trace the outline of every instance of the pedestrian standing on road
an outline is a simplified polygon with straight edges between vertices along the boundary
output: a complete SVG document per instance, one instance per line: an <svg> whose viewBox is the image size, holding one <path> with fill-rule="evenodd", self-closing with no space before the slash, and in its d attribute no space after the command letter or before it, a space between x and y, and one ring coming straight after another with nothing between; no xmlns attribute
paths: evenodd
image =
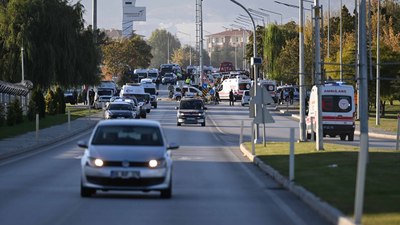
<svg viewBox="0 0 400 225"><path fill-rule="evenodd" d="M294 93L293 89L290 89L289 94L289 99L291 106L293 104L294 94Z"/></svg>
<svg viewBox="0 0 400 225"><path fill-rule="evenodd" d="M230 106L234 106L234 96L232 88L229 93L229 104Z"/></svg>
<svg viewBox="0 0 400 225"><path fill-rule="evenodd" d="M283 104L284 102L284 89L281 89L280 94L280 104Z"/></svg>
<svg viewBox="0 0 400 225"><path fill-rule="evenodd" d="M220 99L219 94L219 93L216 89L215 94L215 104L219 104Z"/></svg>

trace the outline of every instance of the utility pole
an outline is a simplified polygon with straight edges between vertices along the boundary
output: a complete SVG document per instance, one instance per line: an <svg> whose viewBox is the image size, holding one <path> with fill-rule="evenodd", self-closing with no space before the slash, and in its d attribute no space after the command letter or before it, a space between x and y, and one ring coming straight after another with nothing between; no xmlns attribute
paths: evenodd
<svg viewBox="0 0 400 225"><path fill-rule="evenodd" d="M376 67L376 125L380 125L380 110L381 106L380 101L380 0L378 0L377 13L377 44Z"/></svg>
<svg viewBox="0 0 400 225"><path fill-rule="evenodd" d="M299 140L302 141L306 141L306 134L305 113L305 100L306 92L305 94L304 67L304 21L303 0L299 0L299 54L299 69L300 101L300 115L299 130L300 128L299 136Z"/></svg>
<svg viewBox="0 0 400 225"><path fill-rule="evenodd" d="M343 56L342 58L343 53L341 52L343 52L342 47L342 29L343 25L342 18L342 0L340 0L340 81L343 81L343 64L342 60Z"/></svg>
<svg viewBox="0 0 400 225"><path fill-rule="evenodd" d="M323 143L323 137L322 114L322 100L321 89L322 81L321 76L322 72L321 67L321 63L320 40L320 16L321 18L320 11L319 0L314 0L315 22L315 84L317 88L317 103L316 126L316 150L324 150Z"/></svg>
<svg viewBox="0 0 400 225"><path fill-rule="evenodd" d="M22 45L21 50L21 70L22 74L21 74L22 76L21 83L25 82L24 81L25 72L24 71L24 48Z"/></svg>
<svg viewBox="0 0 400 225"><path fill-rule="evenodd" d="M361 224L361 220L363 212L364 191L365 187L366 170L368 153L369 146L368 145L369 140L368 137L368 91L367 68L367 61L366 32L366 4L365 0L359 0L359 18L358 22L359 32L358 40L359 44L358 52L359 58L359 75L360 91L359 89L360 97L359 95L360 103L360 150L358 156L357 178L356 185L355 201L354 218L356 224Z"/></svg>
<svg viewBox="0 0 400 225"><path fill-rule="evenodd" d="M96 33L97 27L97 0L92 0L92 7L93 5L92 12L92 19L93 35L95 36L93 36L95 44L97 43L97 37Z"/></svg>

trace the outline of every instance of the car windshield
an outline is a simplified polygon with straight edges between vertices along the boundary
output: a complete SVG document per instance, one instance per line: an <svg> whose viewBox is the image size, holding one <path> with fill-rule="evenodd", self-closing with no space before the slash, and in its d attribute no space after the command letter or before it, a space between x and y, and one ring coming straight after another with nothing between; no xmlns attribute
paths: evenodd
<svg viewBox="0 0 400 225"><path fill-rule="evenodd" d="M142 94L134 94L134 95L139 102L145 102L150 100L150 97L148 95Z"/></svg>
<svg viewBox="0 0 400 225"><path fill-rule="evenodd" d="M181 101L180 108L181 109L202 109L203 105L201 101Z"/></svg>
<svg viewBox="0 0 400 225"><path fill-rule="evenodd" d="M128 104L110 104L109 106L109 110L130 110L132 109L130 105Z"/></svg>
<svg viewBox="0 0 400 225"><path fill-rule="evenodd" d="M163 146L163 142L161 133L158 127L144 126L139 126L117 125L110 125L106 126L99 126L95 132L91 145L116 145L139 146Z"/></svg>
<svg viewBox="0 0 400 225"><path fill-rule="evenodd" d="M156 93L156 89L154 88L144 88L144 90L147 94L148 93L152 95L155 95Z"/></svg>

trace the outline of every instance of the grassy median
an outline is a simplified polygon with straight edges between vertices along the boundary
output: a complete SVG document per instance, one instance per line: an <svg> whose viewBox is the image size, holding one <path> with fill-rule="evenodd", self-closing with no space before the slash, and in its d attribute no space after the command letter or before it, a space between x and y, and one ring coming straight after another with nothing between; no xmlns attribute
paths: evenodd
<svg viewBox="0 0 400 225"><path fill-rule="evenodd" d="M324 146L325 151L315 151L315 142L295 143L295 183L305 188L333 206L337 208L350 217L353 216L358 155L359 147L325 143ZM369 162L367 166L367 176L365 190L363 224L370 225L380 224L391 225L400 225L400 152L393 150L370 149ZM278 171L284 176L289 177L289 143L268 142L266 147L261 144L256 144L256 155L267 164L271 166ZM251 149L251 143L245 143L247 148Z"/></svg>
<svg viewBox="0 0 400 225"><path fill-rule="evenodd" d="M90 112L87 108L79 107L81 108L75 107L68 107L67 105L66 114L48 115L44 118L40 119L39 124L40 129L42 129L56 125L68 122L68 115L67 113L69 108L71 115L71 121L81 117L85 117L95 113L99 112L99 110L91 109ZM8 138L12 137L36 130L36 121L30 121L26 118L24 118L24 122L11 126L3 125L0 129L0 139Z"/></svg>

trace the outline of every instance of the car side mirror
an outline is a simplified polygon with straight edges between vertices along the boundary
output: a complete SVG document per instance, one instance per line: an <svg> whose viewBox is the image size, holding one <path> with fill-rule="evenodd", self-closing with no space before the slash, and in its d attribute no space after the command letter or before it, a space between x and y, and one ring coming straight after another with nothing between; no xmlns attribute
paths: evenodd
<svg viewBox="0 0 400 225"><path fill-rule="evenodd" d="M174 150L179 148L179 145L176 143L170 143L169 145L168 143L167 149L170 150Z"/></svg>
<svg viewBox="0 0 400 225"><path fill-rule="evenodd" d="M78 141L77 145L82 148L88 148L88 144L87 141L81 140L82 141Z"/></svg>

